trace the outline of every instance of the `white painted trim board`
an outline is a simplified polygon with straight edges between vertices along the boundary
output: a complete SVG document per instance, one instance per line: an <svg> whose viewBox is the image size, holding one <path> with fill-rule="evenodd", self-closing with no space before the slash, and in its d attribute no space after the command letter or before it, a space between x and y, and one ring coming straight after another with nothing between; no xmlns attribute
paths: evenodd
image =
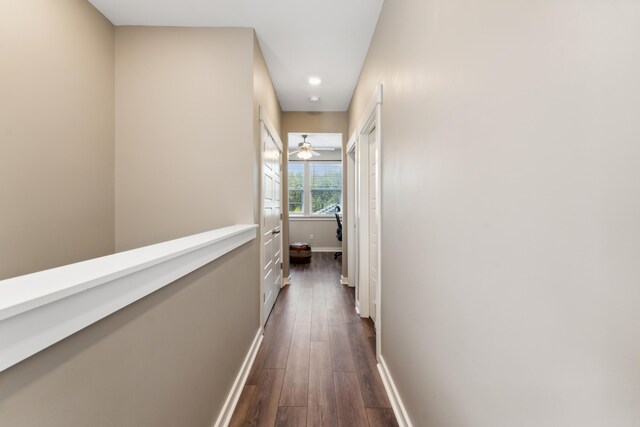
<svg viewBox="0 0 640 427"><path fill-rule="evenodd" d="M394 382L385 360L381 354L379 357L378 369L391 404L399 426L402 427L413 427L397 389Z"/></svg>
<svg viewBox="0 0 640 427"><path fill-rule="evenodd" d="M263 122L268 132L274 140L282 152L284 153L283 143L275 127L269 117L267 112L265 108L259 105L259 121ZM284 162L284 157L283 160Z"/></svg>
<svg viewBox="0 0 640 427"><path fill-rule="evenodd" d="M213 427L227 427L230 422L253 364L263 340L263 330L260 328L251 346L237 375L232 387Z"/></svg>
<svg viewBox="0 0 640 427"><path fill-rule="evenodd" d="M257 225L236 225L132 250L1 281L0 288L0 372L42 350L146 296L256 238Z"/></svg>
<svg viewBox="0 0 640 427"><path fill-rule="evenodd" d="M321 253L322 252L342 252L342 247L312 247L311 249L312 253L315 252Z"/></svg>

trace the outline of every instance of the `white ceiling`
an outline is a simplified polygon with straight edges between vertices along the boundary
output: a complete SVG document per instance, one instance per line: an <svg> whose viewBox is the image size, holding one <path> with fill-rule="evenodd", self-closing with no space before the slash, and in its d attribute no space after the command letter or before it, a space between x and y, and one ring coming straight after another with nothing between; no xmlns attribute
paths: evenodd
<svg viewBox="0 0 640 427"><path fill-rule="evenodd" d="M348 106L368 49L382 5L384 0L88 0L115 25L189 26L208 27L251 27L255 29L282 107L283 111L346 111ZM324 82L319 86L311 86L307 80L312 75L320 76ZM322 100L314 104L307 99L312 96L319 96Z"/></svg>
<svg viewBox="0 0 640 427"><path fill-rule="evenodd" d="M304 133L308 136L306 140L310 143L313 148L342 148L342 133ZM288 136L288 147L291 149L296 149L299 143L303 141L302 137L303 133L289 133Z"/></svg>

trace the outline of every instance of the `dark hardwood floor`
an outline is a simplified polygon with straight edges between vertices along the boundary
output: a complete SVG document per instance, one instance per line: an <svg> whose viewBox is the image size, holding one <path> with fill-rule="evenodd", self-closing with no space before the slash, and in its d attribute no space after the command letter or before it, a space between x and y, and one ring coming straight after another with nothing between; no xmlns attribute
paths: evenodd
<svg viewBox="0 0 640 427"><path fill-rule="evenodd" d="M398 426L377 369L375 354L375 331L371 320L359 318L354 309L354 290L340 284L341 263L329 253L314 253L311 264L291 265L292 285L282 289L265 328L264 339L229 426L292 426L391 427Z"/></svg>

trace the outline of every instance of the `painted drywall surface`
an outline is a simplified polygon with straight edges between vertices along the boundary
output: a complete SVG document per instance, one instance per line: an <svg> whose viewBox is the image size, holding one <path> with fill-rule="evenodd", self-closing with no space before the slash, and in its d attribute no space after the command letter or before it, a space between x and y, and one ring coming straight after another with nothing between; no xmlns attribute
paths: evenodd
<svg viewBox="0 0 640 427"><path fill-rule="evenodd" d="M348 112L282 112L282 135L287 135L290 133L308 132L313 133L342 133L343 137L343 153L348 141ZM289 275L289 256L287 247L284 254L284 273L285 277ZM289 224L283 223L283 242L290 242L290 235ZM347 255L345 250L343 254L342 266L343 270L343 275L347 277ZM285 189L288 188L287 171L285 170L283 185ZM285 218L289 215L288 206L285 202L283 215ZM348 243L346 233L344 234L342 244L345 249ZM343 176L346 176L346 164L343 157ZM346 200L346 189L343 189L343 200ZM344 218L346 218L346 213L344 213Z"/></svg>
<svg viewBox="0 0 640 427"><path fill-rule="evenodd" d="M640 418L640 382L638 362L640 355L640 262L640 178L640 78L640 4L636 2L576 1L386 1L350 110L350 126L353 131L377 83L384 83L382 114L382 351L415 426L533 427L546 426L634 426Z"/></svg>
<svg viewBox="0 0 640 427"><path fill-rule="evenodd" d="M112 253L114 249L114 30L112 25L87 2L70 0L52 2L44 0L21 0L0 2L0 279L12 277Z"/></svg>
<svg viewBox="0 0 640 427"><path fill-rule="evenodd" d="M261 66L253 29L119 27L116 32L116 246L121 250L232 224L256 222L259 203L258 187L259 183L257 128L257 105L265 105L278 123L278 109L265 67ZM224 290L208 308L192 300L181 307L183 314L193 312L205 321L192 323L200 331L195 340L212 340L208 352L211 364L193 368L216 372L208 375L207 392L185 392L183 396L194 401L180 408L179 414L195 406L202 420L217 416L259 326L260 313L259 266L259 240L253 240L237 258L246 271L221 274L209 269L203 279L219 289L223 285L233 289ZM227 333L222 333L216 322L238 335L232 349L223 343ZM220 301L225 303L224 316L198 312L215 310ZM205 425L200 422L174 422L173 425ZM239 279L243 285L234 291ZM216 363L222 357L224 364Z"/></svg>
<svg viewBox="0 0 640 427"><path fill-rule="evenodd" d="M44 425L53 426L86 425L123 426L154 425L211 425L219 412L259 326L258 243L254 241L190 275L7 370L0 374L0 425ZM118 190L118 246L121 250L234 223L253 223L255 196L253 189L255 148L252 139L253 53L253 30L226 30L117 28L116 57L118 61L116 94L118 155L116 167ZM111 77L109 115L85 103L91 114L110 120L111 144L110 148L111 212L111 248L113 252L113 144L114 39L111 26L110 69L105 70ZM73 46L74 39L94 39L85 22L71 22L81 34L60 41L60 47ZM55 7L42 3L43 12L55 17L72 2L57 2ZM79 49L81 62L101 53ZM96 95L84 86L84 73L74 73L88 94ZM103 71L91 68L92 79ZM233 186L229 186L230 169L235 177ZM25 24L15 36L24 37ZM75 158L75 151L63 154ZM74 208L83 207L80 199Z"/></svg>
<svg viewBox="0 0 640 427"><path fill-rule="evenodd" d="M281 108L262 52L254 31L253 40L253 85L254 91L253 95L254 103L253 122L255 154L254 169L254 222L260 224L262 190L261 186L262 178L261 159L262 149L261 142L260 109L262 107L278 134L278 137L282 138L280 134L281 122ZM282 144L286 144L285 139ZM283 152L283 160L285 155Z"/></svg>
<svg viewBox="0 0 640 427"><path fill-rule="evenodd" d="M259 117L259 107L263 107L282 141L286 143L285 139L280 133L282 112L262 51L254 32L253 42L254 52L253 66L254 74L253 78L254 96L254 122L258 123ZM260 132L260 127L256 125L254 136L256 143L259 144Z"/></svg>
<svg viewBox="0 0 640 427"><path fill-rule="evenodd" d="M255 150L253 139L253 29L117 27L116 36L116 249L123 250L233 224L254 222Z"/></svg>
<svg viewBox="0 0 640 427"><path fill-rule="evenodd" d="M248 261L257 258L257 245L244 245L221 258L1 373L0 378L0 426L41 426L56 427L79 426L111 427L164 426L211 426L219 413L251 343L258 330L258 311L245 309L247 302L258 298L254 271L246 268ZM245 322L253 326L247 329Z"/></svg>
<svg viewBox="0 0 640 427"><path fill-rule="evenodd" d="M303 242L310 243L313 249L339 248L343 245L336 237L337 222L334 217L320 220L316 219L298 219L290 220L289 227L289 242ZM309 237L313 234L313 240Z"/></svg>

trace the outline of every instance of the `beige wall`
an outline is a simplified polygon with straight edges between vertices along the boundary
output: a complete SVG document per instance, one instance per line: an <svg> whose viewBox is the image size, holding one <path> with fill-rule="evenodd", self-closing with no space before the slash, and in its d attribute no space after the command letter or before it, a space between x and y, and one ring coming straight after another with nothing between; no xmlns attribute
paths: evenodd
<svg viewBox="0 0 640 427"><path fill-rule="evenodd" d="M265 105L278 128L280 111L268 73L251 29L195 29L118 27L115 38L116 158L115 165L117 250L123 250L236 223L253 223L258 200L257 143L257 105ZM7 370L0 374L0 426L210 426L218 415L259 327L259 244L256 240ZM111 188L113 196L113 119L111 115Z"/></svg>
<svg viewBox="0 0 640 427"><path fill-rule="evenodd" d="M247 260L255 258L255 246L246 245L204 267L0 374L0 425L10 427L64 427L77 426L110 427L174 426L210 427L216 419L258 328L258 311L246 308L246 301L258 300L254 271L247 269Z"/></svg>
<svg viewBox="0 0 640 427"><path fill-rule="evenodd" d="M263 55L258 41L254 32L253 42L254 54L253 67L254 73L253 77L254 97L254 123L258 123L259 117L259 107L262 106L265 110L277 132L280 133L281 129L281 123L282 111ZM259 149L260 127L255 125L254 139ZM285 138L279 134L284 143L286 143Z"/></svg>
<svg viewBox="0 0 640 427"><path fill-rule="evenodd" d="M285 142L289 133L298 133L302 132L317 133L342 133L343 137L343 152L349 137L348 132L348 116L347 112L282 112L282 135L285 135ZM283 242L291 242L290 230L290 226L286 221L283 225ZM289 253L287 245L284 252L284 274L286 278L289 274ZM342 267L344 276L347 277L347 255L346 250L343 253ZM285 161L285 171L283 179L283 188L287 190L288 186L286 165ZM285 202L283 215L286 219L288 216L288 206ZM346 248L347 242L346 233L344 233L342 245ZM346 177L346 164L343 157L343 176ZM347 198L346 188L344 188L343 195L343 201ZM346 212L343 212L343 218L346 218ZM346 204L342 205L346 208Z"/></svg>
<svg viewBox="0 0 640 427"><path fill-rule="evenodd" d="M257 222L259 173L258 162L258 105L264 105L275 123L279 127L279 105L252 29L218 29L129 27L116 30L116 220L117 246L120 250L233 224ZM198 369L213 370L206 393L190 393L184 396L195 401L189 405L207 406L208 412L201 412L202 420L217 415L256 333L260 327L259 253L260 243L256 238L238 257L245 270L220 275L215 270L203 277L219 290L221 285L236 287L238 277L244 278L237 290L223 290L230 298L221 294L217 298L225 304L224 315L199 313L202 317L217 316L200 324L202 335L197 338L216 342L210 348L211 363ZM221 334L217 324L233 324L232 332L239 335L232 349L224 344L227 332ZM193 310L216 310L216 306L198 308L198 301L192 300L182 307L183 314ZM173 425L205 425L201 423L177 423ZM224 360L226 364L217 364L216 359ZM188 411L188 405L178 412Z"/></svg>
<svg viewBox="0 0 640 427"><path fill-rule="evenodd" d="M114 30L112 25L85 0L22 0L0 1L0 279L16 276L112 253L114 249Z"/></svg>
<svg viewBox="0 0 640 427"><path fill-rule="evenodd" d="M339 248L343 245L336 237L337 222L334 217L320 220L314 219L304 220L306 219L298 219L290 220L289 227L289 242L305 242L310 243L312 250L319 250L329 248ZM309 238L312 233L314 238Z"/></svg>
<svg viewBox="0 0 640 427"><path fill-rule="evenodd" d="M254 222L254 163L255 151L253 141L253 29L160 28L156 27L119 27L116 31L116 249L124 250L233 224Z"/></svg>
<svg viewBox="0 0 640 427"><path fill-rule="evenodd" d="M350 109L350 126L353 130L377 83L384 83L382 114L382 352L415 426L533 427L546 426L633 426L640 420L640 379L639 375L640 231L640 78L640 5L636 2L578 1L426 1L386 1Z"/></svg>
<svg viewBox="0 0 640 427"><path fill-rule="evenodd" d="M253 68L254 108L253 121L255 156L254 171L255 175L254 180L254 192L255 196L254 207L254 223L260 223L261 176L261 128L259 124L260 116L260 107L262 107L277 132L280 133L281 125L281 108L258 41L254 32L253 43ZM283 144L286 144L286 140L283 140ZM282 138L280 134L278 136Z"/></svg>

